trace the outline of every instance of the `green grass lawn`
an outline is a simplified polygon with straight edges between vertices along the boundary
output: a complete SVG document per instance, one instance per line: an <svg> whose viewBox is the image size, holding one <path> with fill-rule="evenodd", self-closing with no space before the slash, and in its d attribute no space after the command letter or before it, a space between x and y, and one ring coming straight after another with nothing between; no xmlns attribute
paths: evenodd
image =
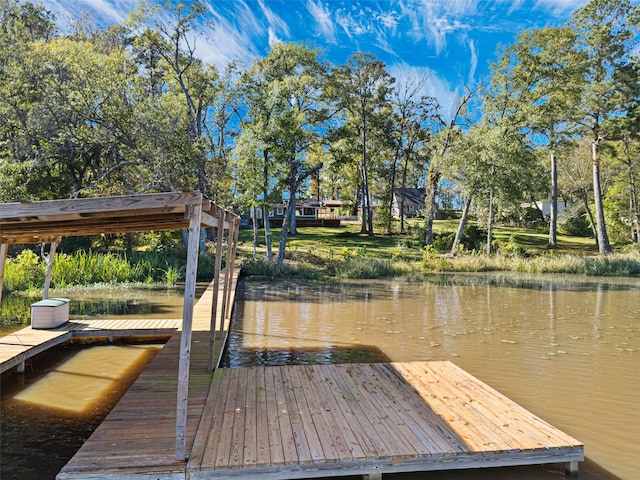
<svg viewBox="0 0 640 480"><path fill-rule="evenodd" d="M409 261L418 261L422 259L423 251L423 219L410 219L406 226L407 233L387 235L377 231L374 237L359 233L361 228L358 223L345 223L337 228L315 227L298 227L298 235L288 237L287 252L294 256L312 256L330 260L355 256L378 258L399 258ZM514 242L529 253L535 255L549 252L548 234L531 229L501 226L494 228L494 240L503 243ZM553 249L554 253L580 255L598 255L594 239L587 238L558 235L558 244ZM458 219L435 220L433 229L436 234L444 234L457 231ZM240 234L241 248L244 255L252 254L252 230L242 230ZM273 249L275 254L277 250L281 229L272 229ZM264 231L260 230L260 243L259 252L264 254Z"/></svg>

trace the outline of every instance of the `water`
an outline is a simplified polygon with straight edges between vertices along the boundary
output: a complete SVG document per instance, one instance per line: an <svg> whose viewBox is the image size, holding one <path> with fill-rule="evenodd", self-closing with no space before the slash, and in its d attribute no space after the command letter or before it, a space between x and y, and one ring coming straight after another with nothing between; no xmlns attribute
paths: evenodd
<svg viewBox="0 0 640 480"><path fill-rule="evenodd" d="M54 479L56 475L81 446L122 396L162 345L88 345L68 344L49 351L37 358L36 368L27 368L24 375L6 375L2 377L2 401L0 409L0 477L4 480L43 479Z"/></svg>
<svg viewBox="0 0 640 480"><path fill-rule="evenodd" d="M587 460L580 468L580 479L640 479L640 280L607 279L598 281L559 276L500 275L440 275L418 285L399 281L356 281L337 284L261 283L248 281L242 286L244 299L238 305L226 361L231 367L261 364L396 361L450 360L551 423L584 443ZM563 476L563 465L430 474L428 478L515 478L548 479ZM420 478L406 474L398 478Z"/></svg>
<svg viewBox="0 0 640 480"><path fill-rule="evenodd" d="M70 289L58 289L50 293L50 297L59 297L70 298L70 319L81 319L85 320L123 317L128 318L181 318L183 305L183 287L174 288L156 287L99 286L94 288L86 287ZM3 295L0 313L0 337L30 325L30 305L43 298L41 293L17 293ZM197 295L201 294L206 285L200 284L197 288Z"/></svg>
<svg viewBox="0 0 640 480"><path fill-rule="evenodd" d="M105 344L91 345L63 345L31 359L23 376L12 374L2 376L0 422L0 476L1 480L52 479L75 453L127 390L161 346L156 345ZM70 298L70 318L88 321L109 318L182 318L183 297L181 288L148 287L140 288L110 286L104 287L57 290L50 295ZM0 336L28 326L30 319L30 304L42 297L25 293L2 296L2 315L0 319ZM196 294L200 295L207 285L199 283Z"/></svg>

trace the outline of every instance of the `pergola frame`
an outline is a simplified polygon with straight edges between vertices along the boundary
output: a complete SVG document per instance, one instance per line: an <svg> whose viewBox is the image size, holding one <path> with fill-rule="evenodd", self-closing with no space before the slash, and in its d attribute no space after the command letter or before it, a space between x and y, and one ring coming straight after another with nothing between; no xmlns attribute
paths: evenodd
<svg viewBox="0 0 640 480"><path fill-rule="evenodd" d="M193 313L201 227L218 227L215 276L214 282L219 285L223 232L227 229L227 267L225 276L223 308L232 279L240 219L233 212L222 209L199 192L166 193L60 200L8 203L0 204L0 296L1 300L6 258L9 244L25 244L52 243L45 284L45 296L48 288L55 249L61 237L117 233L188 229L187 265L185 283L176 413L176 460L186 460L186 424ZM211 330L211 342L215 341L216 310L212 309ZM217 302L218 289L214 289L214 303ZM209 368L213 370L213 359L209 358Z"/></svg>

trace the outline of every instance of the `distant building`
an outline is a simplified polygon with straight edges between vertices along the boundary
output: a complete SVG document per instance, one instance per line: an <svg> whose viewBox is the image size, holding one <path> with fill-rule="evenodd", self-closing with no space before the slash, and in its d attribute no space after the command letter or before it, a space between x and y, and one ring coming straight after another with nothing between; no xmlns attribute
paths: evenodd
<svg viewBox="0 0 640 480"><path fill-rule="evenodd" d="M537 202L524 203L519 206L525 208L532 208L541 211L543 216L545 220L549 220L551 213L551 202L543 201L535 201ZM558 201L557 206L557 213L559 214L566 209L570 207L570 203L566 201Z"/></svg>
<svg viewBox="0 0 640 480"><path fill-rule="evenodd" d="M339 226L339 220L328 222L328 219L319 219L318 213L322 206L320 202L316 198L296 200L296 222L297 226ZM268 212L271 226L276 228L281 226L283 222L286 212L287 206L286 200L285 202L273 205ZM245 221L243 223L243 227L250 227L255 212L256 217L260 228L264 227L262 208L257 208L243 214L242 217Z"/></svg>
<svg viewBox="0 0 640 480"><path fill-rule="evenodd" d="M392 214L393 218L400 218L401 214L401 205L404 210L404 217L407 218L422 216L425 208L426 188L395 188L393 191Z"/></svg>

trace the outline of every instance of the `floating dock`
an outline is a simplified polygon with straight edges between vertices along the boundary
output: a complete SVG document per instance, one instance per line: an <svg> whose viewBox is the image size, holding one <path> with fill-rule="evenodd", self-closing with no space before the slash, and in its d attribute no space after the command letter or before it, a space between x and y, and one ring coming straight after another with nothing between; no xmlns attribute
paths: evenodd
<svg viewBox="0 0 640 480"><path fill-rule="evenodd" d="M295 366L225 369L215 378L186 470L188 479L236 479L249 478L274 479L325 477L360 474L372 476L387 473L476 468L566 462L570 471L576 472L578 461L583 460L583 447L581 443L545 422L450 362L410 362L406 363Z"/></svg>

